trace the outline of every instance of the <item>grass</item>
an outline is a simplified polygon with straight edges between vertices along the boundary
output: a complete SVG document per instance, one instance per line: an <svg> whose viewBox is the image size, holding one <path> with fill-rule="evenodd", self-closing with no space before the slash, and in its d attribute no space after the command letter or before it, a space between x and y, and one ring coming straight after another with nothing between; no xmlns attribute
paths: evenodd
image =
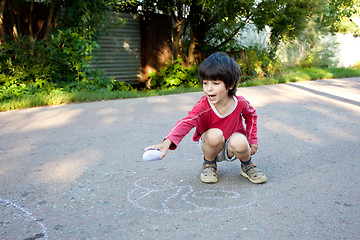
<svg viewBox="0 0 360 240"><path fill-rule="evenodd" d="M184 93L202 91L201 87L190 88L178 87L179 88L167 89L159 89L148 91L143 90L135 91L115 91L99 90L91 92L69 92L57 91L47 94L41 94L27 95L14 99L1 102L0 111L5 111L32 107L56 105L73 103L88 102L117 99L133 98L154 96ZM329 68L325 69L315 68L292 68L285 70L280 76L264 78L254 78L243 82L238 86L242 87L266 85L291 82L306 81L319 79L343 78L360 76L360 68Z"/></svg>
<svg viewBox="0 0 360 240"><path fill-rule="evenodd" d="M324 69L318 68L292 68L288 69L278 76L274 77L270 77L263 79L259 78L255 78L244 82L239 85L243 87L250 86L255 86L275 84L293 82L305 81L323 79L341 78L356 77L360 76L360 68L328 68Z"/></svg>

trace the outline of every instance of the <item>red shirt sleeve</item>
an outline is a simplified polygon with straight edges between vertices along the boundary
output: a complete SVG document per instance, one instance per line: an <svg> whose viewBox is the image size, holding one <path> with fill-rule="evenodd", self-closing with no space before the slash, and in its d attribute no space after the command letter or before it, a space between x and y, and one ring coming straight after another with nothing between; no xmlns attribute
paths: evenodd
<svg viewBox="0 0 360 240"><path fill-rule="evenodd" d="M246 127L246 136L249 142L249 144L258 144L257 129L257 115L256 111L250 104L247 100L243 99L244 104L245 103L243 107L242 116L244 118Z"/></svg>
<svg viewBox="0 0 360 240"><path fill-rule="evenodd" d="M201 122L204 114L209 111L211 110L211 108L207 108L203 101L207 98L202 98L193 108L188 114L186 117L177 122L177 123L174 127L167 135L164 139L168 139L172 141L172 143L170 147L171 150L175 150L180 142L189 132L189 131L195 127L197 128L197 131L201 131L202 127L203 129Z"/></svg>

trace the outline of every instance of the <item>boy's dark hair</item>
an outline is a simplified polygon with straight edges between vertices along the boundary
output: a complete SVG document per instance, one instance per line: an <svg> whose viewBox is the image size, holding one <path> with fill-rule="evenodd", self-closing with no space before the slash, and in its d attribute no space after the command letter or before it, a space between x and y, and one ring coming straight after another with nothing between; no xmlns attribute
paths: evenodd
<svg viewBox="0 0 360 240"><path fill-rule="evenodd" d="M237 86L241 75L241 71L239 66L234 59L230 57L225 53L221 52L218 52L211 55L204 61L200 65L198 69L198 75L201 83L203 83L203 80L219 80L223 81L227 89L229 89L228 93L230 97L236 94Z"/></svg>

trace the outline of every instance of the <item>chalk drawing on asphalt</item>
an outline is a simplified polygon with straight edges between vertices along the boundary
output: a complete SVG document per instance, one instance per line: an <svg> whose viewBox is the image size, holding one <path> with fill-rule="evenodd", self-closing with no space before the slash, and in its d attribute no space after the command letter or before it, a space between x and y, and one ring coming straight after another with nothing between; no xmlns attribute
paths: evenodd
<svg viewBox="0 0 360 240"><path fill-rule="evenodd" d="M29 231L33 231L39 228L40 233L34 233L34 235L26 239L48 239L47 230L44 224L39 221L38 219L33 216L34 215L22 207L8 200L0 198L0 207L1 205L0 214L0 228L3 228L3 234L7 231L18 231L15 233L19 235L20 229L16 229L20 226L12 226L10 225L19 224L14 222L14 218L21 218L22 223L25 227L25 229Z"/></svg>
<svg viewBox="0 0 360 240"><path fill-rule="evenodd" d="M127 200L136 207L145 211L148 211L165 214L182 214L206 211L215 211L239 209L251 205L255 203L257 196L255 191L249 190L240 194L239 192L224 190L194 190L194 187L190 185L178 185L166 180L158 181L160 180L154 181L144 178L143 178L133 182L134 188L128 192Z"/></svg>

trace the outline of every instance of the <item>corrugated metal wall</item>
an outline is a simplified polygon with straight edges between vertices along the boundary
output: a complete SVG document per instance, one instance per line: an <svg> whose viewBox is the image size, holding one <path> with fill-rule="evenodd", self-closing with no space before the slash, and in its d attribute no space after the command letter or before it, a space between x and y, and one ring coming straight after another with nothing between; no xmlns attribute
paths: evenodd
<svg viewBox="0 0 360 240"><path fill-rule="evenodd" d="M108 36L101 36L99 40L100 50L97 50L94 54L94 58L90 66L95 69L103 69L108 77L113 78L117 81L123 81L130 84L136 84L140 82L141 78L141 44L140 21L139 17L137 15L133 15L121 13L117 15L122 19L126 19L125 25L117 25L111 26L107 35Z"/></svg>

